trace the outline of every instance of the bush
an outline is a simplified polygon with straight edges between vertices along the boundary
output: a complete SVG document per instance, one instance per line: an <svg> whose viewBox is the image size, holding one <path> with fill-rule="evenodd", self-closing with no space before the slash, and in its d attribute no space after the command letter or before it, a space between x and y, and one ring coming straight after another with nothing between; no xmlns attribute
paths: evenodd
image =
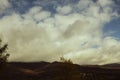
<svg viewBox="0 0 120 80"><path fill-rule="evenodd" d="M80 80L79 70L77 66L72 64L74 63L70 60L72 59L66 59L63 57L61 57L60 60L63 64L62 67L62 71L63 79L61 80Z"/></svg>
<svg viewBox="0 0 120 80"><path fill-rule="evenodd" d="M65 59L64 57L60 57L60 61L64 63L74 64L73 63L70 59Z"/></svg>

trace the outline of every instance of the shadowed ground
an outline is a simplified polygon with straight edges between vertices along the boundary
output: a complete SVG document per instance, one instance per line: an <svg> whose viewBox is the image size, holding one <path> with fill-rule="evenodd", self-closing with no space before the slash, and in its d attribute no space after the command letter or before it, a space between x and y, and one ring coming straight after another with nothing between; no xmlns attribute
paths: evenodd
<svg viewBox="0 0 120 80"><path fill-rule="evenodd" d="M3 68L3 72L2 70L0 73L3 73L0 76L0 80L119 80L120 78L120 64L111 64L102 66L92 65L87 65L81 66L81 65L65 63L57 62L50 63L46 62L39 62L27 63L11 62L12 63L7 63L6 67Z"/></svg>

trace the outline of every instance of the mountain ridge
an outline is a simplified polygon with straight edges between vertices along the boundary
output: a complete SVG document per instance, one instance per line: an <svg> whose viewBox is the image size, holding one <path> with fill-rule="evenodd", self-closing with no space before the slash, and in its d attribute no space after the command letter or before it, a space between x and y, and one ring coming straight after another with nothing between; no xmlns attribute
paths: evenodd
<svg viewBox="0 0 120 80"><path fill-rule="evenodd" d="M4 69L2 73L2 75L0 75L0 79L5 80L81 80L79 79L84 80L116 80L120 79L120 65L117 65L117 68L112 66L112 67L107 64L105 65L81 65L69 63L57 62L51 62L53 63L45 62L32 62L28 63L24 62L10 62L6 64L6 68L5 66ZM109 65L113 65L115 64L111 64ZM95 79L92 79L93 78Z"/></svg>

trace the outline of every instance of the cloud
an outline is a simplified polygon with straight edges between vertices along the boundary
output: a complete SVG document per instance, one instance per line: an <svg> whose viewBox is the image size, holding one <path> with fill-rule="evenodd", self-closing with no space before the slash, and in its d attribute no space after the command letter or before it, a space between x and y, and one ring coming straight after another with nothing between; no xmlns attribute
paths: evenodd
<svg viewBox="0 0 120 80"><path fill-rule="evenodd" d="M0 13L1 13L5 10L10 7L10 2L9 4L8 0L0 0Z"/></svg>
<svg viewBox="0 0 120 80"><path fill-rule="evenodd" d="M63 7L59 6L55 7L57 12L53 14L49 11L43 10L42 6L36 6L32 7L29 11L24 14L20 14L13 12L13 14L4 16L4 17L0 19L0 32L2 37L4 41L9 43L9 51L11 55L12 56L8 59L11 61L43 61L41 60L50 61L59 60L59 57L64 56L73 60L73 62L83 64L102 64L115 62L119 62L120 53L119 52L120 42L115 38L110 36L106 36L104 39L103 36L104 35L102 30L105 24L118 17L118 16L117 12L112 12L113 8L111 6L115 5L111 0L103 1L97 0L99 1L95 2L89 0L83 1L85 0L81 0L75 5L70 4L68 5L64 5Z"/></svg>
<svg viewBox="0 0 120 80"><path fill-rule="evenodd" d="M50 12L46 11L41 11L42 8L40 7L35 7L31 8L27 14L27 15L24 16L28 16L29 18L29 16L33 18L38 21L41 20L42 20L50 16L52 14Z"/></svg>
<svg viewBox="0 0 120 80"><path fill-rule="evenodd" d="M60 7L57 7L57 12L61 14L69 14L72 10L73 9L69 6L66 6L62 7L58 6Z"/></svg>

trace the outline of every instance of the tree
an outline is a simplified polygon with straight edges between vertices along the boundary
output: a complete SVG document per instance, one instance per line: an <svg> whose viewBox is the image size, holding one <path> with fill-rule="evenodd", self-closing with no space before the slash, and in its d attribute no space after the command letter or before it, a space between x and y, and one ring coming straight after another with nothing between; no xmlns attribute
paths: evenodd
<svg viewBox="0 0 120 80"><path fill-rule="evenodd" d="M4 44L2 47L2 40L0 38L0 69L2 69L5 65L9 56L8 52L7 54L8 44Z"/></svg>

